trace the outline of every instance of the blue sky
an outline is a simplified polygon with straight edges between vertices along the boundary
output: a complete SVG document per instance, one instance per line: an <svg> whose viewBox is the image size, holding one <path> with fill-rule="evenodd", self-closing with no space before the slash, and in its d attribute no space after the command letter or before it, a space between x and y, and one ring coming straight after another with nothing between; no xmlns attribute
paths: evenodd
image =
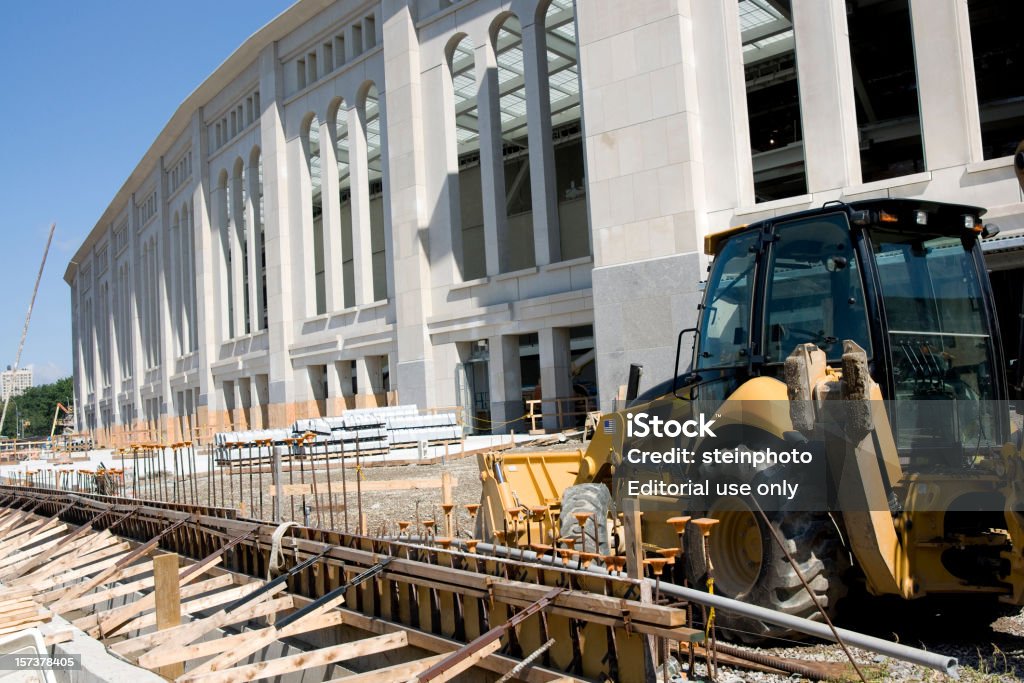
<svg viewBox="0 0 1024 683"><path fill-rule="evenodd" d="M13 363L50 222L58 226L41 284L21 364L35 366L37 384L72 374L70 291L62 277L70 258L181 101L250 35L292 4L287 0L176 0L172 2L129 2L124 0L6 3L0 23L0 63L5 64L0 84L0 241L0 368Z"/></svg>

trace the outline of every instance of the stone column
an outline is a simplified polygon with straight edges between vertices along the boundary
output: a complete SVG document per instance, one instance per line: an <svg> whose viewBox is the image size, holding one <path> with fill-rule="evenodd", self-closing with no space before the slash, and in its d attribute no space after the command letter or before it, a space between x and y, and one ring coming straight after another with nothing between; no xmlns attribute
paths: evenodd
<svg viewBox="0 0 1024 683"><path fill-rule="evenodd" d="M291 230L302 230L290 218L294 212L287 182L290 167L284 134L281 84L283 80L275 43L265 48L259 56L261 105L260 131L264 170L265 221L268 291L267 295L269 348L280 351L269 355L269 427L275 428L290 425L289 407L295 392L295 373L286 352L293 340L293 323L297 307L296 298L303 288L294 282L296 277L305 277L307 273L294 273L292 263L293 244L298 242ZM293 173L297 173L299 160L295 159Z"/></svg>
<svg viewBox="0 0 1024 683"><path fill-rule="evenodd" d="M521 432L523 428L522 422L517 420L524 412L518 335L503 335L491 337L488 341L489 357L488 369L491 404L491 420L497 425L493 431L504 433L514 430Z"/></svg>
<svg viewBox="0 0 1024 683"><path fill-rule="evenodd" d="M552 135L550 97L548 83L548 60L546 46L545 26L542 17L540 22L532 21L522 26L522 39L527 117L535 263L539 266L558 261L561 257L561 250L558 215L556 171Z"/></svg>
<svg viewBox="0 0 1024 683"><path fill-rule="evenodd" d="M738 2L695 2L693 6L693 23L701 28L694 32L694 51L702 68L697 70L697 86L701 107L702 147L705 164L705 189L708 212L753 205L755 201L741 32L739 27Z"/></svg>
<svg viewBox="0 0 1024 683"><path fill-rule="evenodd" d="M478 88L477 105L479 132L481 185L484 225L486 272L489 277L503 272L508 256L507 236L508 232L503 159L496 56L489 41L475 46L475 75Z"/></svg>
<svg viewBox="0 0 1024 683"><path fill-rule="evenodd" d="M910 0L910 11L913 31L919 102L926 168L930 170L945 168L982 160L983 156L971 37L967 3L962 0Z"/></svg>
<svg viewBox="0 0 1024 683"><path fill-rule="evenodd" d="M371 407L373 404L373 383L371 379L370 367L365 357L361 357L356 360L355 368L356 370L356 384L357 392L355 396L355 408Z"/></svg>
<svg viewBox="0 0 1024 683"><path fill-rule="evenodd" d="M845 0L793 0L793 19L796 50L807 188L810 193L837 189L859 184L861 180L860 155Z"/></svg>
<svg viewBox="0 0 1024 683"><path fill-rule="evenodd" d="M215 213L217 204L210 191L209 165L207 161L208 147L208 132L203 120L203 111L200 107L192 116L191 131L193 156L192 199L190 206L192 216L190 222L193 266L195 274L190 286L195 288L195 310L192 323L196 328L196 349L198 364L198 399L195 406L196 424L202 428L215 423L217 412L222 409L222 402L210 369L212 361L217 358L217 345L227 335L222 332L224 319L223 278L219 276L223 271L220 240L218 230L219 223Z"/></svg>
<svg viewBox="0 0 1024 683"><path fill-rule="evenodd" d="M544 328L539 331L540 373L543 403L544 429L551 431L563 428L558 421L558 406L552 399L570 397L572 393L570 373L571 357L569 343L569 330L565 328ZM562 404L563 411L568 407Z"/></svg>
<svg viewBox="0 0 1024 683"><path fill-rule="evenodd" d="M426 190L427 178L424 155L423 104L418 37L408 3L397 0L385 0L382 4L384 21L385 79L390 85L386 98L381 97L382 159L384 169L402 169L401 173L385 174L386 220L385 229L389 230L388 247L389 274L393 283L390 287L395 304L397 353L388 366L393 386L399 387L406 401L421 406L434 405L434 388L432 347L425 324L431 313L431 269L429 248L421 236L430 223Z"/></svg>

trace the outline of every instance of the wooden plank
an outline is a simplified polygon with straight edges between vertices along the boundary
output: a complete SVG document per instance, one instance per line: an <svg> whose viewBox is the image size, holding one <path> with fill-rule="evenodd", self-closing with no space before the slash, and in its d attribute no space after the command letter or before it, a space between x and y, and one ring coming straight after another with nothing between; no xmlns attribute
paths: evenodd
<svg viewBox="0 0 1024 683"><path fill-rule="evenodd" d="M245 584L232 589L220 591L213 594L187 601L180 606L183 613L192 614L230 603L252 592L258 588L258 584L254 583ZM145 628L155 623L155 615L152 611L134 619L117 628L109 635L117 635ZM210 591L204 588L203 593ZM183 597L187 597L182 590Z"/></svg>
<svg viewBox="0 0 1024 683"><path fill-rule="evenodd" d="M111 569L105 570L85 583L67 587L60 587L37 595L37 600L47 605L58 614L70 611L66 606L73 600L77 600L80 596L79 586L95 583L94 588L105 583L112 583L152 572L152 562L145 561L115 569L111 574ZM111 577L106 581L101 580L105 575Z"/></svg>
<svg viewBox="0 0 1024 683"><path fill-rule="evenodd" d="M67 583L73 582L81 578L109 568L118 562L123 556L127 548L122 549L117 547L112 550L112 556L106 558L92 563L80 568L72 570L58 576L41 579L40 581L35 581L30 584L41 589L43 585L61 585Z"/></svg>
<svg viewBox="0 0 1024 683"><path fill-rule="evenodd" d="M179 562L177 554L163 554L153 558L155 605L155 620L157 630L165 630L181 624L181 604L180 587L178 579L178 568ZM159 668L156 673L166 678L176 678L184 672L182 663L172 663Z"/></svg>
<svg viewBox="0 0 1024 683"><path fill-rule="evenodd" d="M260 680L337 662L405 647L408 642L405 632L395 633L371 637L351 642L255 663L222 671L215 671L197 675L189 674L178 681L190 681L194 683L231 683Z"/></svg>
<svg viewBox="0 0 1024 683"><path fill-rule="evenodd" d="M140 614L153 608L155 604L155 593L150 593L138 600L106 614L99 622L97 626L87 631L94 639L112 631L122 624ZM192 582L199 578L207 569L221 562L222 557L218 555L192 571L192 567L183 567L179 573L179 585L184 585Z"/></svg>
<svg viewBox="0 0 1024 683"><path fill-rule="evenodd" d="M307 616L292 623L285 629L279 629L275 626L270 626L264 629L252 632L249 639L229 651L194 668L189 672L188 677L192 677L227 669L237 662L254 653L278 639L283 632L293 636L321 629L328 618L325 612L312 612Z"/></svg>
<svg viewBox="0 0 1024 683"><path fill-rule="evenodd" d="M45 564L35 571L16 580L13 585L30 585L40 590L48 585L52 586L63 584L103 568L94 566L100 561L115 555L114 563L130 550L130 545L126 542L119 542L114 537L98 540L98 548L95 543L66 555L59 560Z"/></svg>
<svg viewBox="0 0 1024 683"><path fill-rule="evenodd" d="M499 650L502 646L500 639L497 639L485 645L479 649L453 664L446 671L428 680L444 683L451 680L460 674L475 666L484 659ZM419 676L414 680L421 680Z"/></svg>
<svg viewBox="0 0 1024 683"><path fill-rule="evenodd" d="M195 620L164 632L157 632L141 635L131 639L111 644L108 649L123 656L147 650L143 656L156 655L161 651L161 646L173 642L175 648L164 648L171 651L182 649L207 633L219 628L248 621L290 609L295 605L292 596L287 595L276 599L267 600L262 596L255 602L231 613L219 612L204 619Z"/></svg>
<svg viewBox="0 0 1024 683"><path fill-rule="evenodd" d="M62 608L64 612L82 609L114 598L154 588L154 578L151 576L87 595L64 604ZM230 575L225 575L208 580L203 583L212 589L231 585L234 581Z"/></svg>
<svg viewBox="0 0 1024 683"><path fill-rule="evenodd" d="M331 680L327 683L393 683L397 681L405 681L424 671L438 662L443 660L447 655L441 654L405 663L390 666L370 672L345 676Z"/></svg>
<svg viewBox="0 0 1024 683"><path fill-rule="evenodd" d="M173 661L191 661L219 654L234 647L252 637L251 631L232 635L181 647L176 642L175 647L162 648L148 652L139 658L139 665L149 668ZM343 615L336 611L327 613L321 623L321 628L326 628L341 625L343 621ZM280 638L290 637L286 628L279 634Z"/></svg>

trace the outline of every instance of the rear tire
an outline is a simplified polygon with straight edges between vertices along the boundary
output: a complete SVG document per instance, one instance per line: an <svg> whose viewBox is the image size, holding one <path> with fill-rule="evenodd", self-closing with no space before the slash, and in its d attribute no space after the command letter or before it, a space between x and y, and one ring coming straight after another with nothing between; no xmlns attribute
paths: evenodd
<svg viewBox="0 0 1024 683"><path fill-rule="evenodd" d="M588 483L571 486L565 490L562 497L560 519L560 537L577 538L576 550L582 549L579 541L581 537L580 526L574 514L581 513L592 513L592 521L586 522L585 552L596 552L602 555L610 555L609 531L607 522L612 505L612 496L607 486L603 484ZM598 550L594 550L594 525L595 521Z"/></svg>
<svg viewBox="0 0 1024 683"><path fill-rule="evenodd" d="M821 622L823 617L760 514L737 511L736 499L730 499L728 511L717 516L713 508L708 515L722 520L712 533L709 546L715 577L715 593L787 614ZM847 594L846 575L850 567L850 559L832 518L825 513L779 512L768 515L771 524L779 533L812 591L830 619L834 618L840 601ZM724 638L754 645L773 638L802 639L806 636L776 625L719 609L716 613L716 622ZM702 537L691 524L688 528L687 573L692 586L707 590L707 569L701 549ZM755 567L750 566L756 554L753 550L758 541L761 551Z"/></svg>

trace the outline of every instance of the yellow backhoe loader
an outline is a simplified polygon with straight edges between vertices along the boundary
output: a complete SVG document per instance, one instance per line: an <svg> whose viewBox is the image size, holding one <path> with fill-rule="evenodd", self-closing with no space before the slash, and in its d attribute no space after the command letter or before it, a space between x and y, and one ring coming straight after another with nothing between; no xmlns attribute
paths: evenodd
<svg viewBox="0 0 1024 683"><path fill-rule="evenodd" d="M1019 364L1006 361L980 241L998 230L982 222L983 209L912 199L880 199L827 205L707 236L704 251L713 257L696 328L679 333L676 370L668 381L628 399L625 409L602 416L585 451L492 453L479 456L483 493L477 533L507 545L587 546L597 556L623 549L622 512L627 503L639 505L642 546L649 557L683 545L686 550L671 579L704 588L708 572L698 530L691 523L680 538L670 518L717 518L709 546L715 592L794 615L820 620L817 608L768 526L775 527L822 606L831 614L850 588L911 599L940 595L970 595L975 607L1024 604L1024 461L1009 399L1020 395ZM722 614L718 619L728 635L750 641L790 634L772 625ZM1012 355L1019 356L1020 332L1007 330ZM1024 189L1024 142L1014 159Z"/></svg>

